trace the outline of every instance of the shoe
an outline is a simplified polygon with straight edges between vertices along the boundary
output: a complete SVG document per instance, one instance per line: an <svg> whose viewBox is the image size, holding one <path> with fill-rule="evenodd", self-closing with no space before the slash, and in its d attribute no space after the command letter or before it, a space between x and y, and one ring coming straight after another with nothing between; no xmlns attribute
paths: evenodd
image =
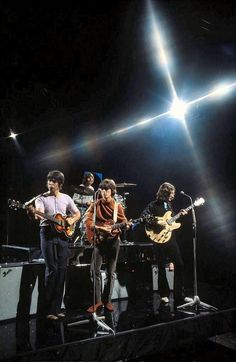
<svg viewBox="0 0 236 362"><path fill-rule="evenodd" d="M184 300L185 303L193 302L193 298L187 297L185 297Z"/></svg>
<svg viewBox="0 0 236 362"><path fill-rule="evenodd" d="M56 315L50 314L46 316L46 319L49 320L58 320L58 317Z"/></svg>
<svg viewBox="0 0 236 362"><path fill-rule="evenodd" d="M114 307L112 303L108 302L106 303L105 304L105 308L110 312L114 311Z"/></svg>
<svg viewBox="0 0 236 362"><path fill-rule="evenodd" d="M65 314L61 312L62 313L58 313L57 316L59 318L65 318Z"/></svg>
<svg viewBox="0 0 236 362"><path fill-rule="evenodd" d="M86 310L88 313L92 313L96 312L98 308L101 308L103 304L101 303L103 302L100 302L96 303L97 304L91 306Z"/></svg>
<svg viewBox="0 0 236 362"><path fill-rule="evenodd" d="M167 304L168 302L169 304L169 298L167 297L161 297L161 302L163 302Z"/></svg>

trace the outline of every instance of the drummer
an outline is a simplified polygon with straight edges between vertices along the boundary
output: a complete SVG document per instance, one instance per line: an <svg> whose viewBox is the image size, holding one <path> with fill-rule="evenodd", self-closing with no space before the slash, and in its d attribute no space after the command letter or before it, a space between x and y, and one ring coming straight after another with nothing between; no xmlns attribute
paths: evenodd
<svg viewBox="0 0 236 362"><path fill-rule="evenodd" d="M82 216L86 211L87 209L93 201L94 195L94 187L92 186L94 182L94 175L90 172L85 172L83 176L83 178L82 182L74 191L73 197L72 197L74 202L79 209Z"/></svg>

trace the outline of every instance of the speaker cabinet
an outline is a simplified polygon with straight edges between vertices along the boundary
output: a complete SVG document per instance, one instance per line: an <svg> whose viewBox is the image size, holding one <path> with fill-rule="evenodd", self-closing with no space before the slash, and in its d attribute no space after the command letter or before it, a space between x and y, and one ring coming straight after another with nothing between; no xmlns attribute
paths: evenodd
<svg viewBox="0 0 236 362"><path fill-rule="evenodd" d="M40 278L40 285L42 285L42 279L44 276L44 265L28 264L27 265L11 266L11 264L1 264L0 269L0 320L4 320L14 318L16 318L17 314L35 314L37 310L38 294L38 288L39 284L38 281Z"/></svg>
<svg viewBox="0 0 236 362"><path fill-rule="evenodd" d="M157 291L158 289L158 266L156 265L152 265L152 271L153 287L153 291ZM169 266L166 266L166 273L167 279L169 286L170 290L173 290L174 288L174 270L169 270Z"/></svg>

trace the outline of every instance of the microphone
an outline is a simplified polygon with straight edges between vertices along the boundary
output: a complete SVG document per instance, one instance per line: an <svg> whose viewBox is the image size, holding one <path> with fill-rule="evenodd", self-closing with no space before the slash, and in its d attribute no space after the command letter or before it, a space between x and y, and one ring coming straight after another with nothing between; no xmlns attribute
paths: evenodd
<svg viewBox="0 0 236 362"><path fill-rule="evenodd" d="M189 198L191 201L192 203L192 197L184 192L185 191L180 191L180 195L181 194Z"/></svg>
<svg viewBox="0 0 236 362"><path fill-rule="evenodd" d="M97 198L101 196L102 196L102 189L100 188L99 187L95 193L95 198Z"/></svg>

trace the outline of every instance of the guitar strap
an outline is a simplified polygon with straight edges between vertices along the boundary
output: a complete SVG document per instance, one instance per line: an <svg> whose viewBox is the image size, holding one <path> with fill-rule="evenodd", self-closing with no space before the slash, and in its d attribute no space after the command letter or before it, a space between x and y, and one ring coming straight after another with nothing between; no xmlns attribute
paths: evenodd
<svg viewBox="0 0 236 362"><path fill-rule="evenodd" d="M115 201L113 215L113 220L115 224L117 222L118 210L118 203L116 202Z"/></svg>

